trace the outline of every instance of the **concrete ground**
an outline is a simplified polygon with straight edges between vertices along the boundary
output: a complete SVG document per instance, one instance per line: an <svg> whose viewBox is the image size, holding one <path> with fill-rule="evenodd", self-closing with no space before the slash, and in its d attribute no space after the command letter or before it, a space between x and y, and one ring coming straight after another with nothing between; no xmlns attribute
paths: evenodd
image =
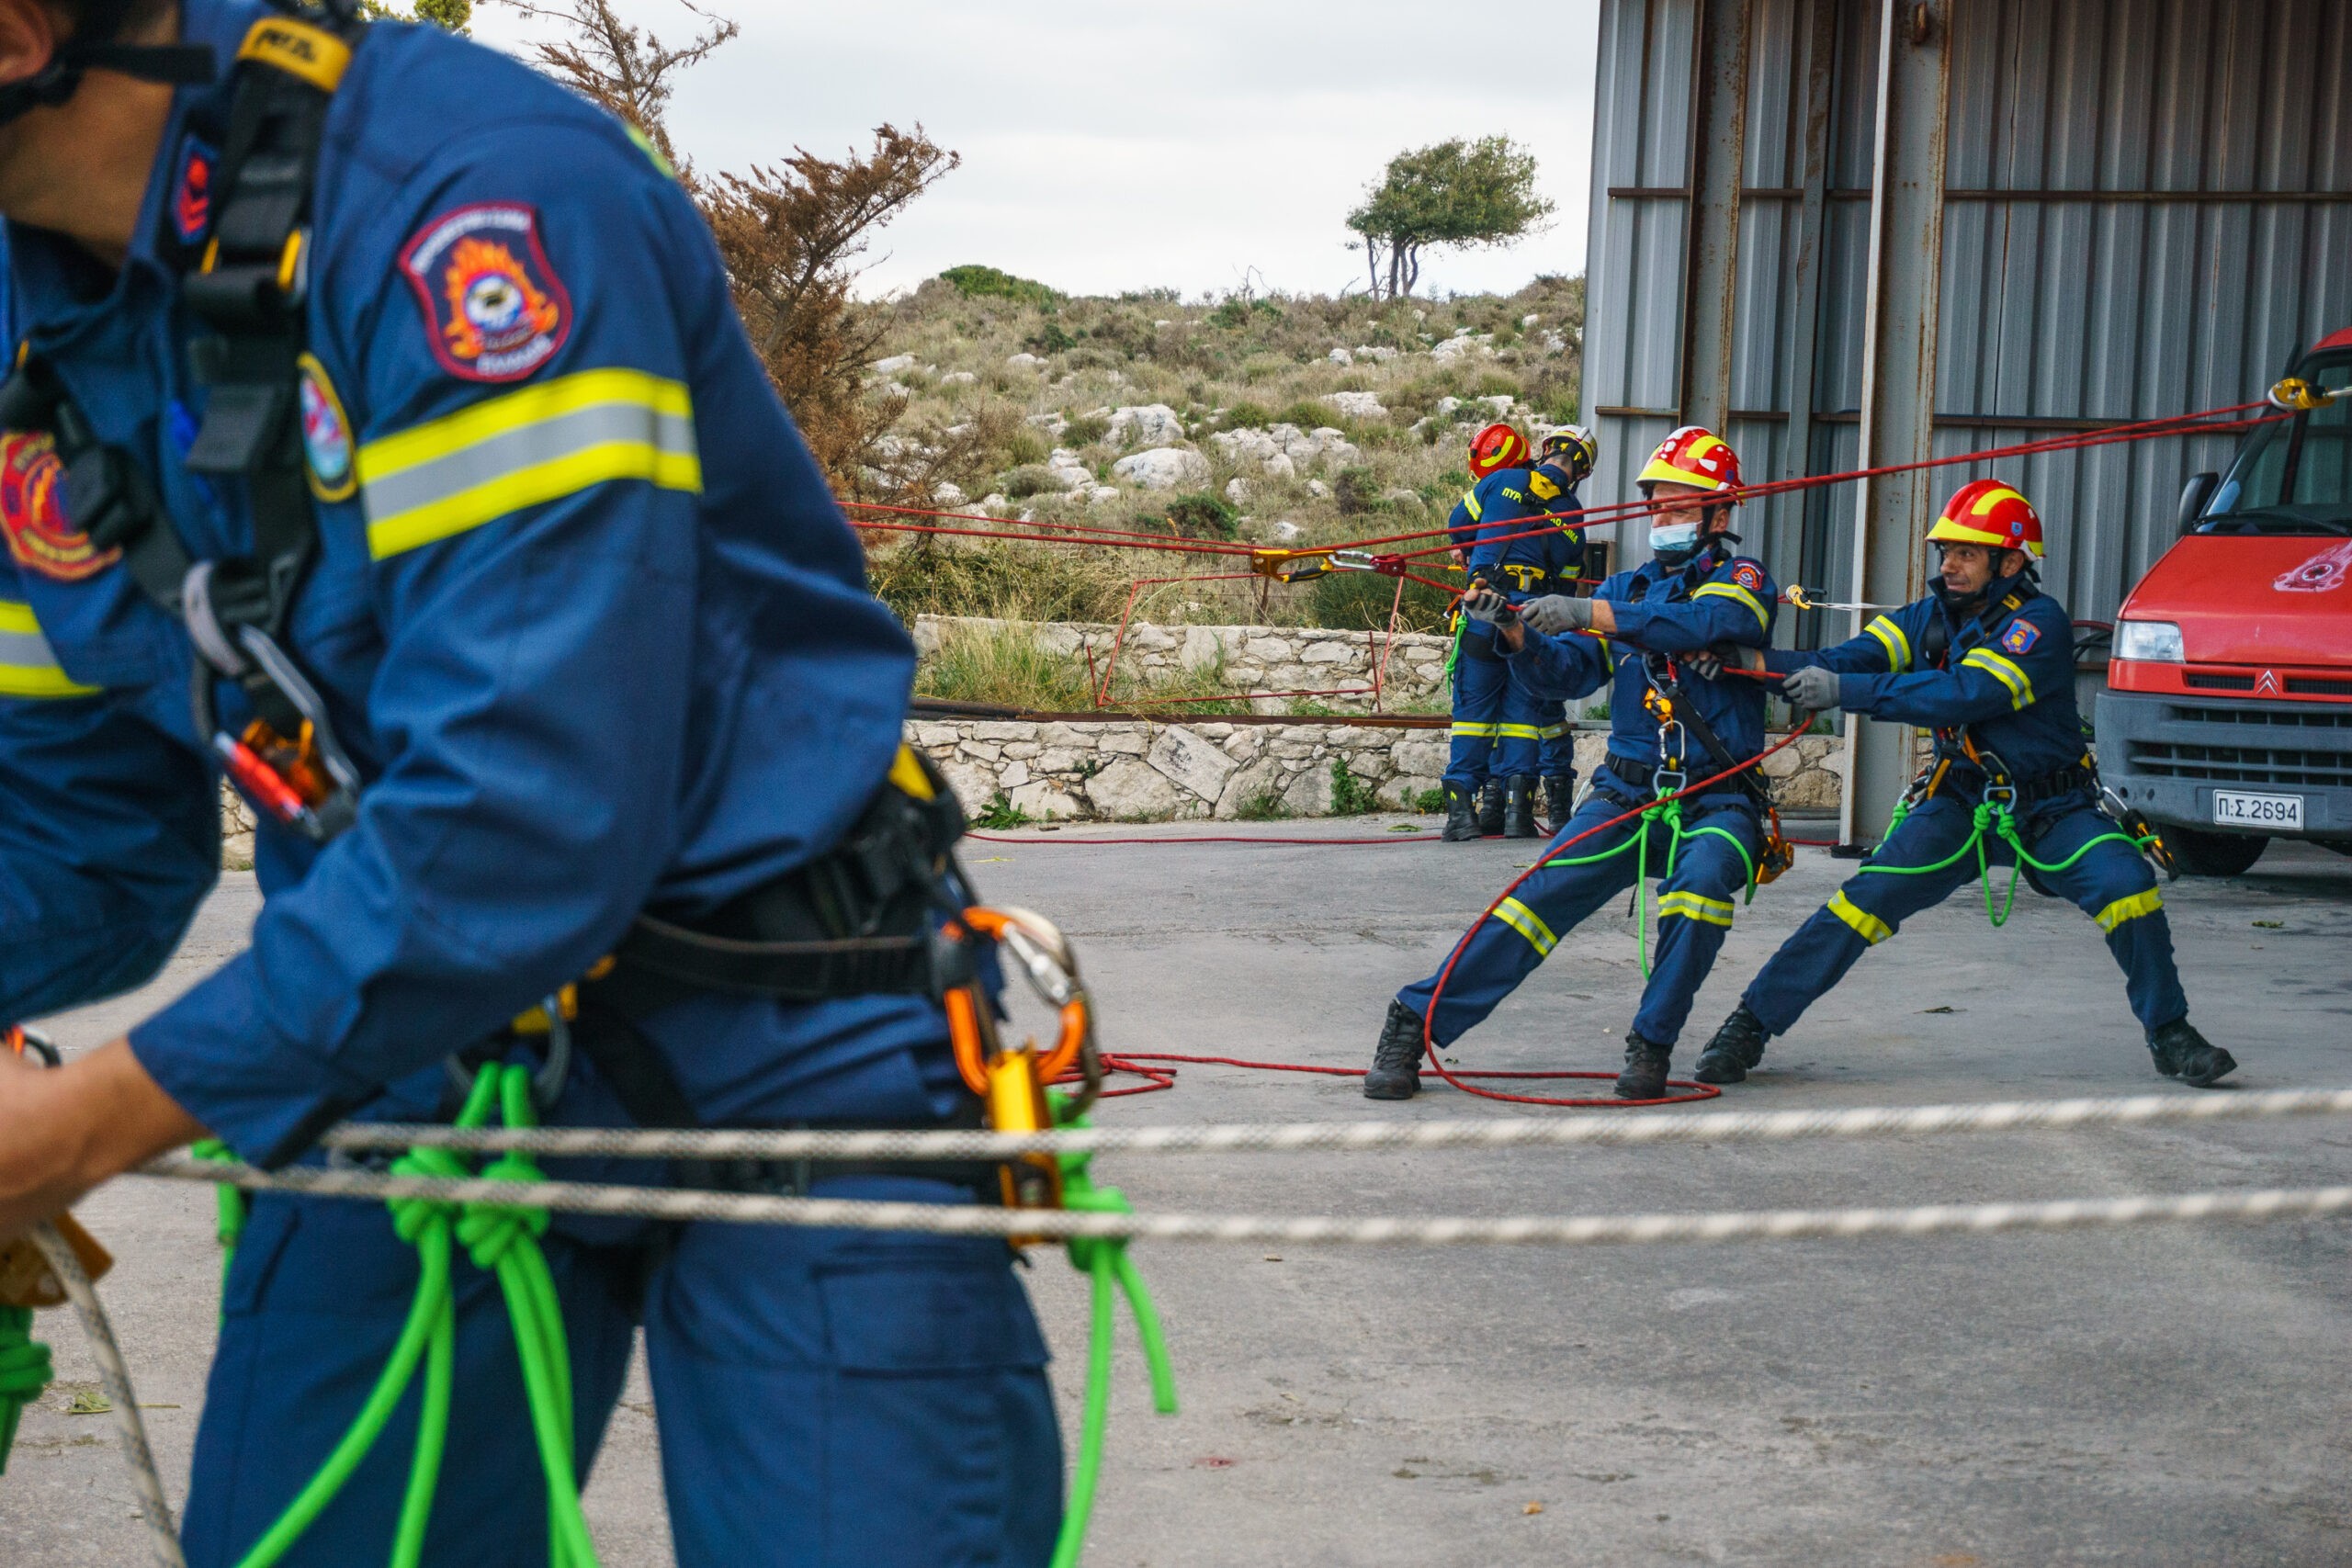
<svg viewBox="0 0 2352 1568"><path fill-rule="evenodd" d="M1091 1561L1098 1568L1498 1563L2340 1564L2352 1560L2352 1228L2339 1222L1966 1238L1611 1249L1295 1249L1163 1244L1138 1254L1166 1316L1185 1407L1170 1420L1150 1415L1139 1359L1123 1347ZM1098 845L1089 839L1178 836L1157 829L1073 829L968 849L987 896L1050 911L1073 934L1100 997L1109 1046L1362 1065L1391 990L1435 965L1465 920L1528 856L1522 844L1293 847ZM2352 1127L2317 1120L2010 1135L1544 1152L1106 1159L1098 1172L1148 1210L1498 1214L2028 1199L2352 1181ZM2097 932L2074 908L2022 893L2015 920L1993 932L1972 893L1917 919L1821 1005L1724 1103L1771 1109L2185 1090L2154 1077ZM2243 1088L2352 1084L2352 860L2277 848L2248 877L2165 888L2196 1020L2241 1056ZM128 1181L92 1197L81 1213L124 1259L107 1287L167 1474L183 1486L213 1322L216 1264L207 1192ZM45 1318L67 1382L29 1413L0 1495L0 1563L114 1565L143 1560L107 1418L64 1411L93 1374L67 1320ZM1466 1066L1610 1067L1641 984L1623 905L1582 929L1457 1055ZM1111 1102L1104 1122L1546 1115L1436 1090L1406 1106L1369 1105L1348 1080L1190 1067L1176 1092ZM616 1417L589 1505L606 1568L667 1563L651 1413L640 1383ZM1741 916L1692 1025L1702 1039L1751 972L1849 869L1811 850ZM256 905L249 877L230 877L156 988L58 1021L73 1046L98 1043L236 949ZM1073 1432L1086 1314L1081 1281L1047 1251L1031 1275ZM1255 834L1385 836L1385 818L1235 827Z"/></svg>

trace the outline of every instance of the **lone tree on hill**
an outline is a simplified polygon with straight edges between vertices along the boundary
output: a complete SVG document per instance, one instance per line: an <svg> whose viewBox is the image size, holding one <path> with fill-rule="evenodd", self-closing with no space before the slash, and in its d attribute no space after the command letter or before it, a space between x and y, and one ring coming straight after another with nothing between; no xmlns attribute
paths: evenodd
<svg viewBox="0 0 2352 1568"><path fill-rule="evenodd" d="M1374 296L1396 299L1409 295L1419 281L1422 249L1429 246L1507 246L1537 228L1555 210L1552 203L1535 193L1536 165L1533 154L1499 135L1466 141L1458 137L1392 157L1380 184L1368 189L1365 201L1347 217L1347 226L1362 237Z"/></svg>

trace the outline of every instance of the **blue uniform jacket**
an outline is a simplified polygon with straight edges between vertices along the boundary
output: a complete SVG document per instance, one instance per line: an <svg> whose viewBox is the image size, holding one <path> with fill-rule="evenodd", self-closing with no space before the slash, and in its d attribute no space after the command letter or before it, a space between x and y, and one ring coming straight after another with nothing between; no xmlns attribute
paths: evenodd
<svg viewBox="0 0 2352 1568"><path fill-rule="evenodd" d="M1514 602L1565 591L1581 565L1585 550L1581 534L1526 521L1582 511L1573 489L1564 484L1566 475L1547 465L1529 469L1500 469L1466 496L1456 511L1476 520L1470 547L1469 574L1483 577Z"/></svg>
<svg viewBox="0 0 2352 1568"><path fill-rule="evenodd" d="M1645 707L1644 650L1676 655L1702 651L1722 641L1760 648L1768 646L1778 606L1780 589L1759 562L1710 547L1679 570L1668 572L1655 560L1604 580L1593 597L1611 603L1620 635L1607 639L1578 634L1554 637L1528 636L1520 652L1508 656L1514 679L1546 699L1576 700L1611 685L1611 753L1647 766L1660 762L1657 720ZM1753 757L1764 748L1766 683L1728 671L1709 682L1681 666L1677 678L1690 702L1736 761ZM1716 771L1694 739L1683 761L1694 779Z"/></svg>
<svg viewBox="0 0 2352 1568"><path fill-rule="evenodd" d="M375 1114L430 1114L443 1054L481 1038L609 952L641 908L690 919L821 853L858 817L898 747L914 656L908 637L865 587L860 551L742 334L711 236L684 193L617 122L515 61L430 27L379 24L369 30L333 103L319 172L303 414L322 550L294 606L289 637L368 782L356 826L322 851L265 823L256 864L266 898L249 947L132 1034L138 1059L173 1097L248 1157L288 1157L320 1117L391 1085ZM25 485L6 485L10 563L0 574L0 1019L39 1016L139 984L158 970L217 876L217 775L189 716L187 635ZM128 447L153 478L179 536L197 558L243 553L252 530L239 486L208 483L182 464L206 395L189 375L170 248L201 220L227 90L180 89L127 265L117 276L54 234L12 227L13 317L108 441ZM710 997L661 1012L650 1025L706 1122L939 1116L956 1093L937 1011L918 998L861 998L798 1008ZM249 0L182 0L183 32L229 62L262 7Z"/></svg>
<svg viewBox="0 0 2352 1568"><path fill-rule="evenodd" d="M1816 652L1768 651L1767 668L1784 673L1815 664L1840 673L1840 702L1849 712L1944 730L1968 729L1977 746L1997 752L2018 782L2037 778L2081 762L2086 748L2075 696L2071 622L2064 606L2030 582L2012 578L1998 585L1989 610L1954 625L1941 602L1931 595L1867 622L1861 635ZM1940 621L1949 636L1948 649L1939 662L1925 663L1930 626ZM1939 750L1967 764L1956 737L1939 735Z"/></svg>

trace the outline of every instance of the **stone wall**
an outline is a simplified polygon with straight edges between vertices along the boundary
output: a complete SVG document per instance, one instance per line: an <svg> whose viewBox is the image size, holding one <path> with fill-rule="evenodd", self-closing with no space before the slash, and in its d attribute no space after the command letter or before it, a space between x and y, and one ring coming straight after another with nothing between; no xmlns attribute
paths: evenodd
<svg viewBox="0 0 2352 1568"><path fill-rule="evenodd" d="M1375 665L1385 660L1382 679L1384 705L1391 709L1441 705L1446 701L1444 668L1449 638L1423 634L1387 635L1331 629L1238 626L1159 626L1140 622L1130 624L1123 639L1114 625L1091 623L1032 623L923 615L913 631L920 656L936 654L944 633L959 627L986 631L1024 628L1043 649L1071 658L1084 667L1090 650L1099 666L1117 641L1121 691L1222 665L1222 682L1230 691L1318 691L1370 685ZM1372 699L1367 695L1314 699L1334 709L1370 712ZM1287 699L1260 698L1251 705L1261 714L1288 712Z"/></svg>
<svg viewBox="0 0 2352 1568"><path fill-rule="evenodd" d="M967 811L978 815L1001 794L1011 807L1037 820L1154 820L1329 815L1333 807L1334 763L1339 761L1386 809L1414 809L1423 793L1436 789L1447 759L1448 739L1444 728L1398 729L1361 725L1015 721L918 717L908 724L908 738L940 763ZM1835 807L1838 797L1836 736L1812 736L1766 763L1783 807ZM1588 776L1605 752L1605 728L1579 728L1576 747L1578 771Z"/></svg>

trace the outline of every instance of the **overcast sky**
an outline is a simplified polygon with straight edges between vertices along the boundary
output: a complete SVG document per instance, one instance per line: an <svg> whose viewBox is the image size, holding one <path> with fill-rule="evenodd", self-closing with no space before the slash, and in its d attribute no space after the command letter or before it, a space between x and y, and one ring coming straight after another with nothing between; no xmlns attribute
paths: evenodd
<svg viewBox="0 0 2352 1568"><path fill-rule="evenodd" d="M1542 189L1559 209L1548 229L1509 250L1434 254L1424 267L1423 288L1463 292L1515 289L1536 275L1583 269L1592 108L1596 0L1504 9L1384 0L1162 0L1158 4L914 0L714 0L741 25L741 38L680 79L671 126L680 148L707 170L738 168L800 144L827 156L868 141L874 125L919 122L965 162L880 237L865 292L904 288L955 264L985 263L1078 293L1174 286L1193 297L1250 283L1262 289L1329 293L1365 276L1362 255L1345 250L1344 216L1395 152L1450 137L1506 133L1537 154ZM622 13L678 42L695 21L676 0L621 0ZM477 9L476 37L511 48L530 31L509 9L486 5Z"/></svg>

